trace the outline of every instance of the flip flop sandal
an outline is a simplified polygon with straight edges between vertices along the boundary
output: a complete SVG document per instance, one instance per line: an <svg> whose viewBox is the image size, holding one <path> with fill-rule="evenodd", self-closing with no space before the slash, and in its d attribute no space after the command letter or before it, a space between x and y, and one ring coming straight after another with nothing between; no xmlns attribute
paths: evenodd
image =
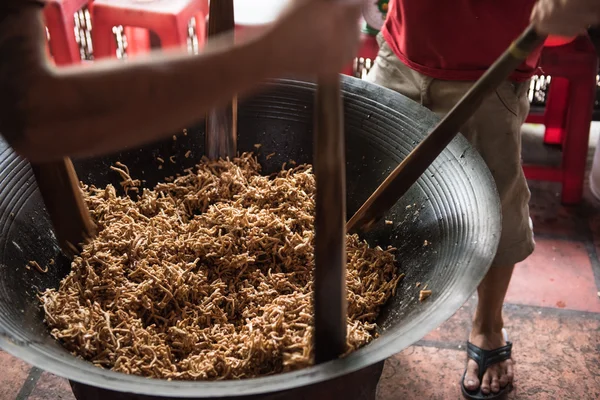
<svg viewBox="0 0 600 400"><path fill-rule="evenodd" d="M467 354L468 358L474 360L478 366L478 378L480 383L484 374L490 366L507 360L511 358L512 343L508 341L506 332L503 328L503 335L507 345L493 350L485 350L478 347L469 342L467 344ZM466 368L461 381L462 394L465 398L471 400L485 400L500 399L506 396L510 390L511 383L509 384L496 393L491 392L487 395L481 392L481 388L471 391L464 386L464 380L467 371Z"/></svg>

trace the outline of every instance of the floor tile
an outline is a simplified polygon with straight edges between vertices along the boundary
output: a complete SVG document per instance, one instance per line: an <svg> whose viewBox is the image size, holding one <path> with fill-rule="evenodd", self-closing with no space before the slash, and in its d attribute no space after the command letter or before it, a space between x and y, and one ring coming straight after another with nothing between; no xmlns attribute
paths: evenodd
<svg viewBox="0 0 600 400"><path fill-rule="evenodd" d="M507 296L506 302L510 303L549 307L566 308L574 310L600 312L600 301L588 253L583 244L571 241L539 239L534 254L516 267Z"/></svg>
<svg viewBox="0 0 600 400"><path fill-rule="evenodd" d="M505 313L509 335L514 344L517 380L514 399L600 399L600 317L592 314L540 309L533 313L528 307L509 306Z"/></svg>
<svg viewBox="0 0 600 400"><path fill-rule="evenodd" d="M548 194L544 188L545 195L539 195L535 192L530 204L530 216L533 222L534 232L538 237L549 236L553 238L558 238L584 240L586 239L586 232L581 230L581 220L575 208L563 206L560 202L560 192L552 193ZM538 190L539 186L557 186L556 184L550 185L544 183L534 182L530 182L530 190L533 192Z"/></svg>
<svg viewBox="0 0 600 400"><path fill-rule="evenodd" d="M27 377L30 369L30 366L22 361L0 350L0 399L5 400L11 400L15 399Z"/></svg>
<svg viewBox="0 0 600 400"><path fill-rule="evenodd" d="M458 384L464 368L464 352L457 350L451 350L414 346L397 355L387 360L382 377L379 384L378 400L421 399L437 400L456 399L460 397L460 388Z"/></svg>
<svg viewBox="0 0 600 400"><path fill-rule="evenodd" d="M467 341L471 327L472 316L477 302L476 296L472 296L453 316L436 329L432 331L422 339L425 341L437 341L458 344L463 344Z"/></svg>
<svg viewBox="0 0 600 400"><path fill-rule="evenodd" d="M600 398L600 317L596 314L518 306L508 306L505 313L509 335L514 344L514 354L516 377L515 388L508 398L514 400L534 399L539 400L570 399L594 400ZM420 399L461 399L459 381L463 373L466 357L464 351L442 348L414 346L388 360L379 387L379 400Z"/></svg>
<svg viewBox="0 0 600 400"><path fill-rule="evenodd" d="M71 388L67 380L56 376L46 372L43 372L39 379L36 386L27 400L76 400L72 393Z"/></svg>

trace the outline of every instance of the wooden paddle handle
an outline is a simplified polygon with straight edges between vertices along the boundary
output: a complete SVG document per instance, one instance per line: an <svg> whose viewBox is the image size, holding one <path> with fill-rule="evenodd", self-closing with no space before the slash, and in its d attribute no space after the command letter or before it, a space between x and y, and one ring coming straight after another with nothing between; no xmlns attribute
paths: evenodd
<svg viewBox="0 0 600 400"><path fill-rule="evenodd" d="M206 134L205 138L206 154L210 159L228 158L232 159L237 154L237 99L235 96L230 103L221 108L212 110L207 114L206 123ZM208 30L208 37L210 38L228 32L233 32L235 27L234 8L233 0L218 0L210 2ZM233 33L230 38L232 42L234 39Z"/></svg>
<svg viewBox="0 0 600 400"><path fill-rule="evenodd" d="M517 67L528 57L530 53L543 44L545 36L537 34L531 25L522 34L498 59L451 110L446 115L429 134L400 164L385 180L349 221L347 225L347 231L354 232L361 230L367 230L380 220L385 213L393 206L420 177L458 133L463 124L474 114L484 99L512 74Z"/></svg>
<svg viewBox="0 0 600 400"><path fill-rule="evenodd" d="M63 160L47 163L32 166L37 183L55 231L57 239L62 250L68 255L73 255L82 250L80 246L95 235L96 229L83 198L76 172L70 159L65 157Z"/></svg>
<svg viewBox="0 0 600 400"><path fill-rule="evenodd" d="M345 224L346 218L345 153L345 144L343 126L343 108L339 76L333 76L319 80L316 95L315 132L314 163L316 179L315 253L314 298L315 328L315 363L322 363L338 358L346 351L347 333L346 264Z"/></svg>

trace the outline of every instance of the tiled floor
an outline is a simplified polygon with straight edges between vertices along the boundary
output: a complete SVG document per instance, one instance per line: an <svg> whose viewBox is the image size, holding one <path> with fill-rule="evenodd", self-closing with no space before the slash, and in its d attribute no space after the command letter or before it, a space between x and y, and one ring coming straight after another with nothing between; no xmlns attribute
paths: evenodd
<svg viewBox="0 0 600 400"><path fill-rule="evenodd" d="M531 257L516 268L507 298L505 313L508 332L514 344L514 355L516 363L516 383L508 399L600 399L600 204L587 189L584 202L576 207L562 207L559 200L560 185L537 182L531 182L532 199L531 212L535 227L537 249ZM421 399L461 399L459 381L465 365L464 349L470 326L470 320L476 301L474 297L448 321L412 347L388 360L380 384L378 400ZM33 368L0 351L0 400L74 400L67 381ZM531 135L526 141L526 158L552 160L557 157L552 151L539 145L539 135ZM596 143L597 131L591 143Z"/></svg>

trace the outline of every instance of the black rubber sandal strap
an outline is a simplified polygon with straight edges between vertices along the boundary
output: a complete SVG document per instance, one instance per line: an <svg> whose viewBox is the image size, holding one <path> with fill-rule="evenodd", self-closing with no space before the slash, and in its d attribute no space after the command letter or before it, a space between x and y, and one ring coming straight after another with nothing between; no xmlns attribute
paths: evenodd
<svg viewBox="0 0 600 400"><path fill-rule="evenodd" d="M512 343L508 341L506 346L491 350L485 350L478 347L469 342L467 344L467 354L468 358L474 360L478 366L478 378L480 382L484 374L490 366L510 359L512 354Z"/></svg>

